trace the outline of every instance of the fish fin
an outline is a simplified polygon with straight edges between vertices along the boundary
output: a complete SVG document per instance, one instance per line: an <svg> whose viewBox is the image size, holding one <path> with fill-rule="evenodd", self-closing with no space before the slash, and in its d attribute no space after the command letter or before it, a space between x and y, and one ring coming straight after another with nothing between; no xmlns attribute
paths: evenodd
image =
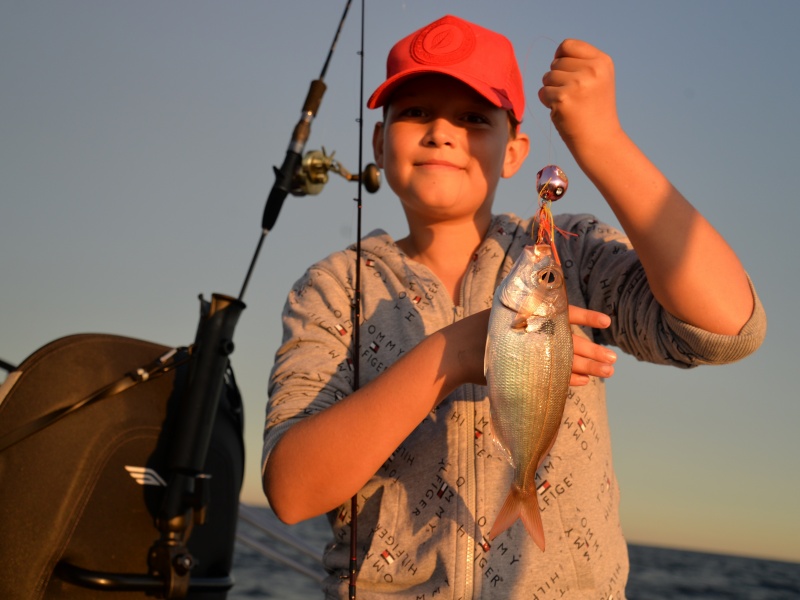
<svg viewBox="0 0 800 600"><path fill-rule="evenodd" d="M513 458L512 454L499 438L493 431L490 434L491 439L493 444L500 452L511 467L516 468L516 465Z"/></svg>
<svg viewBox="0 0 800 600"><path fill-rule="evenodd" d="M489 539L492 540L512 525L520 516L520 512L523 505L521 495L519 490L516 486L512 484L511 488L497 517L489 533Z"/></svg>
<svg viewBox="0 0 800 600"><path fill-rule="evenodd" d="M545 544L543 524L537 498L535 494L531 494L522 500L521 504L520 517L526 529L536 545L544 552L545 548Z"/></svg>
<svg viewBox="0 0 800 600"><path fill-rule="evenodd" d="M537 471L541 467L549 455L554 445L558 435L554 435L549 442L547 447L544 452L541 456L541 458L538 462L537 467ZM534 473L535 476L535 470Z"/></svg>
<svg viewBox="0 0 800 600"><path fill-rule="evenodd" d="M488 376L490 361L490 344L491 338L488 334L485 345L484 362L484 377Z"/></svg>
<svg viewBox="0 0 800 600"><path fill-rule="evenodd" d="M526 312L518 312L512 321L510 325L511 329L527 329L528 325L528 318L530 317L530 313Z"/></svg>

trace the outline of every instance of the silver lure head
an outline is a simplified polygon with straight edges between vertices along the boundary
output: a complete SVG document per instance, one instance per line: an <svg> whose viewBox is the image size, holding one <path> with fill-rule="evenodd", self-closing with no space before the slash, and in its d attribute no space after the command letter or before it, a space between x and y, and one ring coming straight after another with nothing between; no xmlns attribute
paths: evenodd
<svg viewBox="0 0 800 600"><path fill-rule="evenodd" d="M503 305L517 313L511 325L514 329L528 328L528 319L533 316L545 319L551 318L558 313L568 309L563 271L554 258L550 246L546 244L538 244L533 246L526 246L509 273L500 285L499 300Z"/></svg>

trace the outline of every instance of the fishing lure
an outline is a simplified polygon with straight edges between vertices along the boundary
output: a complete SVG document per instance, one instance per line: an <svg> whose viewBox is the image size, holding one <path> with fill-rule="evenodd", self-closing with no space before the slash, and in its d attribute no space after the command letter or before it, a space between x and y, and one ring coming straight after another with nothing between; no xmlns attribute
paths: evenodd
<svg viewBox="0 0 800 600"><path fill-rule="evenodd" d="M552 203L563 197L568 187L568 178L561 168L555 165L548 165L540 170L537 174L536 185L539 201L539 208L534 221L537 230L536 239L536 244L548 244L551 248L556 264L561 264L555 244L554 233L557 231L563 235L574 235L559 228L555 225L551 207Z"/></svg>

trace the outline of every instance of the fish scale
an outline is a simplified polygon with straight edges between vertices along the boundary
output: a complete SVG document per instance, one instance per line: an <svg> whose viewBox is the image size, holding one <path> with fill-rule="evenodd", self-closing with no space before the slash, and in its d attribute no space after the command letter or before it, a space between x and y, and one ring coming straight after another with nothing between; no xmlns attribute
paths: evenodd
<svg viewBox="0 0 800 600"><path fill-rule="evenodd" d="M488 332L485 365L494 436L505 451L515 471L509 494L488 536L493 539L520 518L534 541L544 551L544 536L536 491L535 474L554 442L561 422L569 385L573 355L572 338L568 318L568 304L562 269L554 259L549 244L539 244L525 248L508 275L498 287L494 296Z"/></svg>

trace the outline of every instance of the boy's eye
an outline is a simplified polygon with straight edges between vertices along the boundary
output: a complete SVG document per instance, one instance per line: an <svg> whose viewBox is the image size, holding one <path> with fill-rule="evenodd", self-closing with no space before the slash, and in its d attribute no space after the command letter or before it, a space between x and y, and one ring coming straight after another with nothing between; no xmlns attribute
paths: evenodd
<svg viewBox="0 0 800 600"><path fill-rule="evenodd" d="M400 115L404 117L409 117L414 118L423 117L425 114L424 110L418 107L409 107L400 111Z"/></svg>
<svg viewBox="0 0 800 600"><path fill-rule="evenodd" d="M468 113L462 118L466 121L473 124L489 124L490 122L488 118L484 115L479 113Z"/></svg>

